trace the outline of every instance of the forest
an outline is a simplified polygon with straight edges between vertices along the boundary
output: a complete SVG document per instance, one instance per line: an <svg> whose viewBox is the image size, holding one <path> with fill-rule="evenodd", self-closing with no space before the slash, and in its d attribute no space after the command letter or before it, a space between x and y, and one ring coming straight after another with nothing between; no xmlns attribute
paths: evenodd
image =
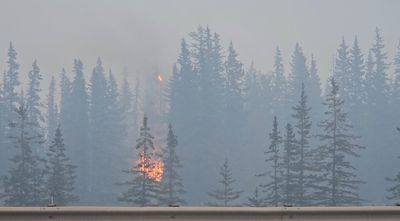
<svg viewBox="0 0 400 221"><path fill-rule="evenodd" d="M244 64L232 41L211 30L209 26L200 26L182 39L176 61L168 74L150 73L140 77L127 69L122 73L115 74L104 67L100 57L94 67L86 67L78 57L72 61L72 72L60 67L60 73L42 73L39 65L42 61L34 60L28 73L21 73L17 50L18 44L10 43L6 65L0 89L0 203L5 206L44 206L51 202L61 205L160 206L249 206L253 207L308 206L392 205L400 201L399 130L398 114L400 110L400 42L397 48L386 48L382 30L372 27L370 48L362 48L356 36L345 36L338 42L331 72L326 82L321 82L316 59L312 54L308 56L299 43L294 45L291 57L284 58L279 47L269 53L274 54L273 66L268 73L261 71L253 64ZM50 85L43 85L44 75L51 78ZM387 51L394 51L395 57L389 57Z"/></svg>

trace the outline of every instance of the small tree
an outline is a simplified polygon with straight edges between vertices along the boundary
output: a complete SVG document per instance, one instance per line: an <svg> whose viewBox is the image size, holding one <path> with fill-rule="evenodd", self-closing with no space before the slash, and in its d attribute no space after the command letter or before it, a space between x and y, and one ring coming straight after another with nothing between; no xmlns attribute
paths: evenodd
<svg viewBox="0 0 400 221"><path fill-rule="evenodd" d="M263 205L263 199L261 198L257 187L256 187L254 192L253 193L249 198L248 196L248 203L247 201L246 206L253 207L262 207Z"/></svg>
<svg viewBox="0 0 400 221"><path fill-rule="evenodd" d="M142 127L140 129L140 136L137 140L136 148L138 151L138 157L139 159L132 169L124 171L124 172L133 176L131 180L119 184L121 185L128 186L128 190L122 193L118 200L121 201L131 203L138 206L144 207L146 206L157 205L160 199L161 190L159 180L155 179L151 176L151 172L155 168L153 149L154 151L153 136L150 132L150 129L147 124L147 117L144 115Z"/></svg>
<svg viewBox="0 0 400 221"><path fill-rule="evenodd" d="M14 166L9 171L9 175L5 176L3 180L4 193L3 194L5 205L10 206L44 206L48 200L44 186L44 172L42 164L44 160L37 156L32 149L33 144L43 144L42 135L38 134L37 124L28 120L28 109L22 104L15 110L17 118L10 124L11 134L9 138L11 142L17 150L16 156L10 159Z"/></svg>
<svg viewBox="0 0 400 221"><path fill-rule="evenodd" d="M177 137L174 133L173 129L171 124L169 124L168 129L167 145L165 149L163 149L164 174L162 181L163 189L165 193L165 198L161 204L168 205L182 205L187 203L182 198L182 196L185 192L183 188L182 178L178 172L178 169L182 168L179 158L176 151L176 148L178 144Z"/></svg>
<svg viewBox="0 0 400 221"><path fill-rule="evenodd" d="M75 172L76 166L70 164L68 158L65 153L66 150L62 133L60 124L56 129L53 141L49 147L49 151L47 152L48 162L46 166L46 171L48 176L46 186L48 193L53 200L56 205L64 206L69 204L78 200L78 197L72 194L74 189L75 177Z"/></svg>
<svg viewBox="0 0 400 221"><path fill-rule="evenodd" d="M214 190L213 191L208 193L209 196L216 200L216 202L209 205L222 206L233 206L233 204L232 204L235 200L239 198L242 191L236 191L233 186L233 185L235 181L232 176L233 176L229 167L228 160L226 159L223 165L220 170L220 174L222 178L218 183L222 184L222 188Z"/></svg>

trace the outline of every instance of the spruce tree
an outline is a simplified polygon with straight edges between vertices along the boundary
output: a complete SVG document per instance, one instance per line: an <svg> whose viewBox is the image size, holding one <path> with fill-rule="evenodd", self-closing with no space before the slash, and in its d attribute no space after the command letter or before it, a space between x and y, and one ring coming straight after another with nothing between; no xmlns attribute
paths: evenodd
<svg viewBox="0 0 400 221"><path fill-rule="evenodd" d="M165 195L162 203L160 204L167 205L185 205L186 203L183 198L184 190L183 181L178 171L183 167L181 163L176 150L178 143L177 136L175 135L171 124L169 124L168 129L167 145L163 150L162 157L163 155L164 169L164 173L162 181L163 190Z"/></svg>
<svg viewBox="0 0 400 221"><path fill-rule="evenodd" d="M15 111L17 117L13 119L9 126L10 128L10 134L9 138L11 143L13 144L17 151L15 156L11 158L12 165L9 171L9 174L4 177L3 184L4 191L3 196L5 205L10 206L44 206L50 200L46 193L45 186L43 163L45 161L37 155L33 150L33 145L39 144L43 144L43 136L39 134L37 128L38 126L36 122L30 122L28 116L28 108L22 103Z"/></svg>
<svg viewBox="0 0 400 221"><path fill-rule="evenodd" d="M281 150L282 138L279 131L278 127L278 123L276 115L273 120L273 127L271 132L269 135L270 143L268 147L267 151L264 152L267 158L264 160L271 166L271 170L268 170L258 176L263 176L267 177L267 182L260 185L263 189L261 190L266 194L265 201L266 204L272 206L277 206L281 205L283 200L282 197L282 173L283 173L281 165Z"/></svg>
<svg viewBox="0 0 400 221"><path fill-rule="evenodd" d="M73 194L75 181L75 172L76 166L72 165L67 155L63 137L60 124L58 125L54 133L54 137L47 153L47 157L46 172L47 176L46 189L49 195L53 201L57 206L65 206L77 201L78 197Z"/></svg>
<svg viewBox="0 0 400 221"><path fill-rule="evenodd" d="M148 174L153 170L155 166L154 159L155 157L153 153L154 149L153 136L150 132L150 128L148 127L147 118L148 117L144 116L142 125L140 129L140 135L137 141L136 150L138 150L138 162L131 169L123 171L132 176L130 180L119 184L129 188L118 197L118 201L127 202L133 205L143 207L148 206L157 205L160 199L160 195L162 192L160 183Z"/></svg>
<svg viewBox="0 0 400 221"><path fill-rule="evenodd" d="M283 140L283 159L282 166L283 174L282 179L283 185L282 192L282 196L284 204L289 205L293 205L298 203L297 196L301 194L300 191L302 191L301 180L297 173L299 165L298 164L299 160L299 156L298 152L299 150L295 135L294 130L291 124L287 124L285 130L285 134Z"/></svg>
<svg viewBox="0 0 400 221"><path fill-rule="evenodd" d="M43 124L44 120L44 118L41 112L41 109L45 107L44 106L41 101L40 96L41 91L40 84L41 80L43 79L38 65L37 66L37 61L35 60L32 65L32 70L28 72L30 73L28 75L29 81L28 88L26 98L26 106L28 109L28 117L29 121L35 123L39 125Z"/></svg>
<svg viewBox="0 0 400 221"><path fill-rule="evenodd" d="M318 161L318 168L321 172L318 177L314 182L318 185L318 189L316 193L318 197L318 204L333 206L346 205L359 205L362 201L358 193L359 185L363 183L357 176L355 167L351 162L352 158L360 157L358 151L364 147L354 143L359 137L352 134L352 127L349 122L347 114L343 109L344 101L340 96L339 91L339 87L334 78L330 78L330 91L326 96L324 104L326 108L325 119L319 125L322 133L318 135L322 144L318 149L317 155Z"/></svg>
<svg viewBox="0 0 400 221"><path fill-rule="evenodd" d="M228 163L228 160L226 159L223 165L220 170L221 181L220 179L219 182L221 186L221 187L208 193L207 194L215 201L214 203L210 203L210 205L217 206L225 206L223 207L231 206L235 206L234 202L239 198L242 192L242 191L236 191L233 185L235 181Z"/></svg>

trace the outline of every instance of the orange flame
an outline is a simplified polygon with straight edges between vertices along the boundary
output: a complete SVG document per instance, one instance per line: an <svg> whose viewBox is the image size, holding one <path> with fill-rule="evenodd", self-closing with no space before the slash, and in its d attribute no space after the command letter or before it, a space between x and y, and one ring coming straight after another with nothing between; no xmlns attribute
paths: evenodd
<svg viewBox="0 0 400 221"><path fill-rule="evenodd" d="M161 83L163 81L163 77L159 74L157 77L157 78Z"/></svg>
<svg viewBox="0 0 400 221"><path fill-rule="evenodd" d="M142 173L146 173L149 178L157 182L161 182L164 172L164 164L162 160L158 160L150 159L150 162L151 168L145 168L146 161L145 157L143 153L141 153L140 156L139 162L140 168L140 172Z"/></svg>

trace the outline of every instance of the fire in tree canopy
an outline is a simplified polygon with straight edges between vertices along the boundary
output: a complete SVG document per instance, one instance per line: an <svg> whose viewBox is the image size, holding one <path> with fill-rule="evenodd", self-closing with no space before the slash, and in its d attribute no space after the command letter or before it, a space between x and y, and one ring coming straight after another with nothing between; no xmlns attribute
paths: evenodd
<svg viewBox="0 0 400 221"><path fill-rule="evenodd" d="M160 170L160 163L155 160L156 156L154 153L155 148L153 141L154 137L150 132L150 128L148 127L146 114L143 119L143 123L140 129L140 135L137 140L136 149L138 152L138 157L139 159L132 169L124 171L125 172L132 175L132 179L119 184L121 185L128 186L128 188L117 200L130 203L136 206L141 206L141 207L158 205L159 203L161 191L161 186L160 182L162 178L163 165Z"/></svg>

